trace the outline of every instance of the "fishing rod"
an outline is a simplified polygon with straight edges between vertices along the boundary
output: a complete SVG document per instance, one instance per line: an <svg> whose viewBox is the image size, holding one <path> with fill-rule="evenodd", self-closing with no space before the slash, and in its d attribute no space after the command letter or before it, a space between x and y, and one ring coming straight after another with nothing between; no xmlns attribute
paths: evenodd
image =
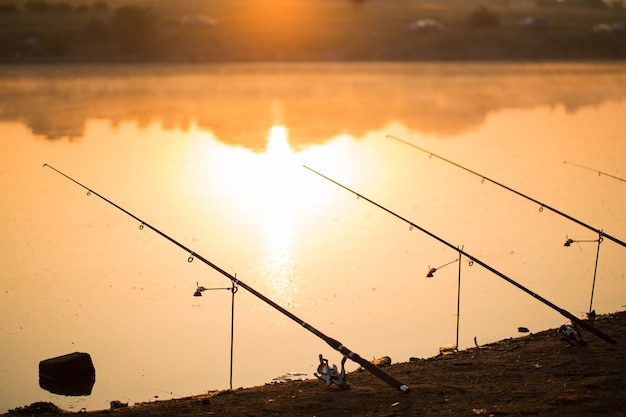
<svg viewBox="0 0 626 417"><path fill-rule="evenodd" d="M392 135L387 135L388 139L389 137L435 157L464 170L492 183L510 191L539 205L540 205L540 212L545 208L582 226L621 245L621 246L626 247L626 242L612 236L606 233L564 213L524 194L502 184L478 173L463 166L431 152L409 142L407 142Z"/></svg>
<svg viewBox="0 0 626 417"><path fill-rule="evenodd" d="M611 174L592 168L573 162L567 161L562 162L565 164L569 164L573 165L589 170L593 171L598 173L599 176L603 175L619 180L626 183L626 179L621 178Z"/></svg>
<svg viewBox="0 0 626 417"><path fill-rule="evenodd" d="M454 245L403 217L383 206L330 178L306 166L303 167L307 169L327 180L333 183L378 207L433 238L456 251L496 275L525 292L558 312L562 315L578 325L586 329L607 342L611 344L616 344L615 340L589 324L581 320L569 312L551 302L518 283L501 272L497 270L480 260Z"/></svg>
<svg viewBox="0 0 626 417"><path fill-rule="evenodd" d="M125 209L62 172L47 164L43 164L43 167L47 167L73 182L83 188L87 190L87 195L94 194L103 200L134 219L141 223L138 229L148 228L185 251L189 254L188 262L192 262L195 257L232 281L232 285L241 287L297 323L321 339L344 356L355 362L374 375L393 387L407 393L409 392L410 388L359 355L349 349L340 342L328 336L302 320L287 310L268 298L218 266L200 255L194 252L182 244L156 228L147 223Z"/></svg>

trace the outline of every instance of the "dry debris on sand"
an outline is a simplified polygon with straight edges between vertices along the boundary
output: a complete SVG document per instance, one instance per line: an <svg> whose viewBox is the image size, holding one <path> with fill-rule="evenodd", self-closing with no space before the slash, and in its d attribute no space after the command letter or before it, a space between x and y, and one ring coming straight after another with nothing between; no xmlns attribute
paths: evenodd
<svg viewBox="0 0 626 417"><path fill-rule="evenodd" d="M618 344L612 345L587 332L581 333L589 344L585 345L565 343L555 329L435 357L384 367L385 371L410 387L408 394L395 390L368 372L356 371L348 375L349 389L342 390L335 386L327 387L318 380L295 381L220 392L179 399L136 404L132 406L84 413L87 417L99 417L113 413L116 417L203 416L282 416L286 417L307 416L327 417L348 416L468 416L474 415L501 416L538 415L547 416L626 416L626 346L623 339L626 328L626 311L597 317L593 325L616 340ZM52 404L47 407L35 404L9 411L9 416L65 414Z"/></svg>

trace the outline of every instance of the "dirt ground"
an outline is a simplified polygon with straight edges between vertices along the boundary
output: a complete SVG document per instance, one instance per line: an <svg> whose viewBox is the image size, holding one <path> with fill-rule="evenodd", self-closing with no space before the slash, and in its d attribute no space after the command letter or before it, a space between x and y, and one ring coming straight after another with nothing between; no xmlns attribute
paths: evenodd
<svg viewBox="0 0 626 417"><path fill-rule="evenodd" d="M409 394L396 390L368 372L361 369L347 375L348 389L340 389L334 385L328 387L319 380L312 380L278 383L244 389L216 392L186 398L137 404L127 407L81 413L88 417L111 415L116 417L205 416L241 417L274 416L294 417L299 416L335 417L340 416L518 416L529 415L552 416L626 416L626 311L598 317L592 325L617 341L614 346L588 332L580 332L588 345L572 344L561 340L562 334L554 329L431 358L395 364L381 369L410 387ZM36 403L17 408L4 415L16 416L66 413L49 403Z"/></svg>

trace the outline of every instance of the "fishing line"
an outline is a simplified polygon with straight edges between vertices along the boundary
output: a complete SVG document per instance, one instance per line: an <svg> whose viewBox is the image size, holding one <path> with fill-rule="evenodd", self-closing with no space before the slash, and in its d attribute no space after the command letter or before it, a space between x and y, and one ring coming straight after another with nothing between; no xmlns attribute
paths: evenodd
<svg viewBox="0 0 626 417"><path fill-rule="evenodd" d="M374 375L393 387L407 393L409 392L410 388L359 355L349 349L340 342L334 339L329 337L265 296L243 282L239 280L236 276L229 273L210 261L193 251L174 239L98 193L53 167L47 164L43 164L43 167L47 167L83 188L87 191L87 195L95 195L139 222L140 224L139 229L148 228L177 246L189 254L188 262L192 262L196 258L231 280L234 286L240 286L255 296L297 323L324 341L330 346L346 357L357 363Z"/></svg>
<svg viewBox="0 0 626 417"><path fill-rule="evenodd" d="M563 163L565 164L569 164L577 166L598 173L598 176L604 175L621 181L626 183L626 179L621 178L611 174L592 168L576 163L568 161L564 161Z"/></svg>
<svg viewBox="0 0 626 417"><path fill-rule="evenodd" d="M621 245L621 246L626 247L626 242L623 241L608 234L599 229L593 227L548 205L526 195L498 182L478 173L459 164L445 158L420 147L409 142L407 142L392 135L387 135L388 138L391 138L426 153L431 157L435 157L441 160L464 170L481 178L481 182L488 181L514 193L535 203L540 206L539 211L541 212L545 208L582 226Z"/></svg>
<svg viewBox="0 0 626 417"><path fill-rule="evenodd" d="M518 283L501 272L488 265L482 261L427 230L414 223L383 206L330 178L306 166L303 167L314 173L363 199L387 212L408 224L412 227L417 229L456 251L479 265L530 295L558 312L562 315L578 325L582 327L611 344L616 344L615 340L589 324L581 320L569 312L551 302Z"/></svg>

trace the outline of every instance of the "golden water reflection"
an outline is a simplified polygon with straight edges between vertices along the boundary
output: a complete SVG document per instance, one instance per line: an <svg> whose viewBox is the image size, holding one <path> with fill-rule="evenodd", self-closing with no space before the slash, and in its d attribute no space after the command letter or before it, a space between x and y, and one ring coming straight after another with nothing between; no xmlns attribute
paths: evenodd
<svg viewBox="0 0 626 417"><path fill-rule="evenodd" d="M300 185L298 181L298 176L293 174L299 169L297 159L291 150L288 140L288 132L285 126L274 126L270 130L266 150L261 166L254 170L262 176L261 182L272 186L263 187L264 191L260 197L255 200L259 202L258 208L263 212L265 226L266 242L265 246L267 253L263 260L263 277L270 282L273 290L271 294L273 299L281 299L286 306L294 306L293 294L298 292L298 284L294 277L294 261L291 253L292 237L298 201L294 196L292 190L297 190Z"/></svg>
<svg viewBox="0 0 626 417"><path fill-rule="evenodd" d="M50 139L80 140L84 136L86 120L107 120L114 128L126 120L135 120L143 128L157 119L165 129L189 130L194 125L205 131L211 131L220 142L242 146L257 151L265 145L267 132L275 123L289 126L291 144L294 149L326 142L342 132L359 137L368 131L383 128L391 121L397 121L411 129L442 137L467 133L478 128L490 114L507 109L563 106L570 113L582 108L622 99L626 96L626 77L623 63L527 64L419 64L394 63L374 64L218 64L179 66L159 65L131 66L86 66L0 67L0 120L21 120L37 135ZM582 77L589 77L590 82L576 83ZM31 99L34 91L38 100Z"/></svg>
<svg viewBox="0 0 626 417"><path fill-rule="evenodd" d="M442 162L385 137L390 133L461 164L622 238L626 237L624 184L562 163L566 159L622 176L626 161L624 72L619 65L528 66L333 65L318 67L228 67L223 75L221 67L115 69L112 76L101 69L81 69L73 84L67 75L46 78L41 70L30 69L3 81L0 132L4 151L0 156L0 209L3 233L0 243L0 349L6 359L0 370L0 387L13 387L7 409L49 398L36 387L36 365L41 359L78 350L92 353L98 376L91 398L51 400L79 408L106 408L111 399L133 402L198 393L228 386L230 297L216 292L194 299L195 284L225 288L225 278L154 233L130 217L40 165L46 162L74 177L208 259L364 357L389 355L396 361L435 355L439 346L454 341L456 318L456 268L444 268L432 280L425 277L429 265L442 265L458 254L376 207L303 169L302 164L316 169L456 245L576 315L583 316L588 306L596 249L592 244L563 248L564 238L591 239L589 231ZM243 290L236 294L234 382L238 387L261 384L290 371L314 372L320 352L336 363L340 360L323 342ZM561 316L480 267L463 265L460 347L516 336L518 325L536 331L563 323ZM601 248L594 304L601 313L624 308L624 249L605 240ZM41 87L41 101L27 98L23 91ZM194 91L206 93L190 101Z"/></svg>

